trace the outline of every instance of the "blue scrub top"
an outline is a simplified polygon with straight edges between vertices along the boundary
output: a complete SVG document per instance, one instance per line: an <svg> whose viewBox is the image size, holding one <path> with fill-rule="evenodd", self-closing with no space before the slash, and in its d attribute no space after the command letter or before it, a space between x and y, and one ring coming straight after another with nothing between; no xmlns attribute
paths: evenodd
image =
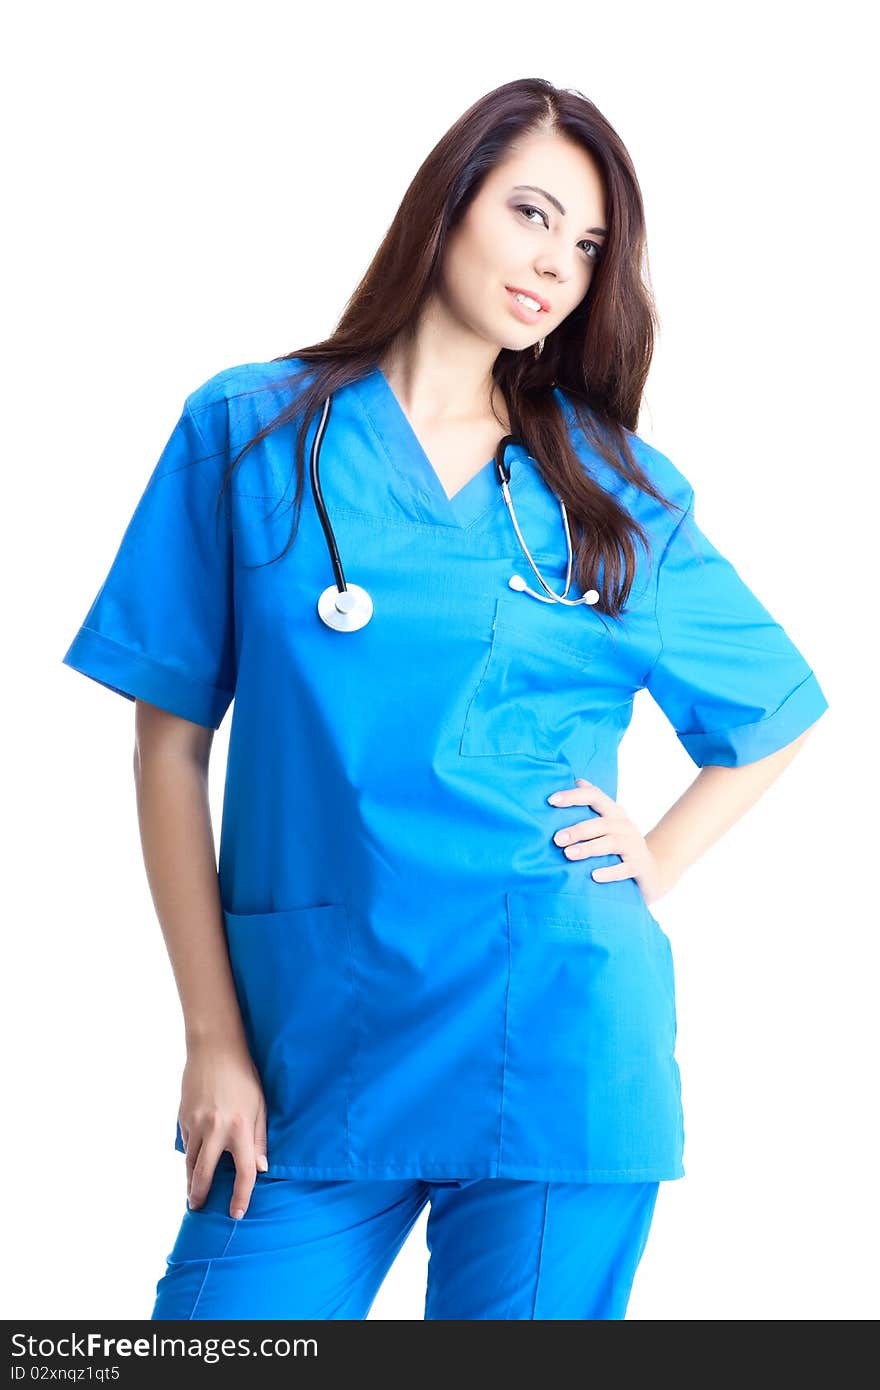
<svg viewBox="0 0 880 1390"><path fill-rule="evenodd" d="M219 853L219 884L234 978L246 1033L267 1096L269 1173L306 1179L493 1177L598 1182L670 1180L683 1176L683 1130L671 944L633 879L596 883L592 869L622 862L616 854L570 862L552 839L559 827L597 814L588 807L552 808L547 794L582 777L617 797L617 752L639 690L651 691L696 767L750 763L788 745L828 707L805 657L695 523L693 487L663 453L631 434L634 453L662 493L688 510L674 515L618 476L587 443L565 392L555 389L583 465L648 529L654 557L643 552L625 616L616 622L591 607L544 604L507 586L517 571L537 588L512 527L490 460L450 501L380 368L336 393L323 442L320 481L347 579L373 596L373 619L356 633L336 633L321 622L315 604L334 576L307 478L298 537L282 561L291 521L294 421L273 432L243 457L216 523L216 496L230 458L291 399L283 383L302 361L241 364L216 374L190 394L64 662L129 699L138 698L215 729L233 701ZM548 582L561 592L567 561L559 506L522 446L507 449L519 525Z"/></svg>

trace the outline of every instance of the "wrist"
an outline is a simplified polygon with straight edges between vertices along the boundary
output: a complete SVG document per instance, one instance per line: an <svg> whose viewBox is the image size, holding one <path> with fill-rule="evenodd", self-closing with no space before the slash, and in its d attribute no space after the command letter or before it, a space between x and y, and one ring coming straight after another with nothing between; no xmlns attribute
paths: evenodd
<svg viewBox="0 0 880 1390"><path fill-rule="evenodd" d="M185 1044L188 1051L207 1049L248 1049L243 1027L240 1021L212 1019L187 1020L185 1027Z"/></svg>
<svg viewBox="0 0 880 1390"><path fill-rule="evenodd" d="M661 835L650 832L645 838L645 842L651 854L658 872L660 883L660 894L664 894L672 889L680 879L687 868L687 864L675 855L669 843L663 843Z"/></svg>

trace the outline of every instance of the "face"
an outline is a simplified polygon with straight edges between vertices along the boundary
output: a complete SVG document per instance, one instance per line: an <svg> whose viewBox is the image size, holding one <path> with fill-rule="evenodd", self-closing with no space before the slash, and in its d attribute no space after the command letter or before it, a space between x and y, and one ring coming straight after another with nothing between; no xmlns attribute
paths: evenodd
<svg viewBox="0 0 880 1390"><path fill-rule="evenodd" d="M595 272L597 258L605 241L605 198L599 167L590 154L562 135L531 135L490 172L462 220L449 237L443 265L444 294L449 311L476 334L496 346L521 351L551 333L584 299ZM540 300L540 310L516 302L511 290L519 290Z"/></svg>

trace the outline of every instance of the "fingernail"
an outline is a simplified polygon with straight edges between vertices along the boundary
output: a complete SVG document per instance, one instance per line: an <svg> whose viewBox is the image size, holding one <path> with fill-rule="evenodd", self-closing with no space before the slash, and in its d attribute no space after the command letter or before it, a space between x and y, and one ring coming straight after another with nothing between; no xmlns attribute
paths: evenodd
<svg viewBox="0 0 880 1390"><path fill-rule="evenodd" d="M550 804L556 805L560 804L562 798L562 794L558 792L555 792L546 798Z"/></svg>
<svg viewBox="0 0 880 1390"><path fill-rule="evenodd" d="M259 1155L257 1159L257 1168L261 1171L267 1171L268 1167L268 1161L266 1155Z"/></svg>
<svg viewBox="0 0 880 1390"><path fill-rule="evenodd" d="M559 831L555 837L556 843L560 845L564 845L568 843L570 838L569 833L565 831Z"/></svg>
<svg viewBox="0 0 880 1390"><path fill-rule="evenodd" d="M237 1220L242 1218L245 1214L244 1209L238 1208L232 1211L232 1217Z"/></svg>

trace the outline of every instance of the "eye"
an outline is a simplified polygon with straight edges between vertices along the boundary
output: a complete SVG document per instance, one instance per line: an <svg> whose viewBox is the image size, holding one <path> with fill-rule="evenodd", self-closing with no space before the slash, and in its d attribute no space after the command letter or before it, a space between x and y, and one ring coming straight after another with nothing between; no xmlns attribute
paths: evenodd
<svg viewBox="0 0 880 1390"><path fill-rule="evenodd" d="M533 220L527 215L532 212L536 213L543 223L549 230L549 224L545 215L542 210L532 205L518 205L516 210L523 214L529 222ZM603 248L597 243L589 239L585 239L577 244L587 247L592 249L592 254L586 253L589 259L596 261L600 259Z"/></svg>
<svg viewBox="0 0 880 1390"><path fill-rule="evenodd" d="M546 227L548 224L545 216L541 210L531 205L518 205L517 210L525 214L536 211Z"/></svg>

